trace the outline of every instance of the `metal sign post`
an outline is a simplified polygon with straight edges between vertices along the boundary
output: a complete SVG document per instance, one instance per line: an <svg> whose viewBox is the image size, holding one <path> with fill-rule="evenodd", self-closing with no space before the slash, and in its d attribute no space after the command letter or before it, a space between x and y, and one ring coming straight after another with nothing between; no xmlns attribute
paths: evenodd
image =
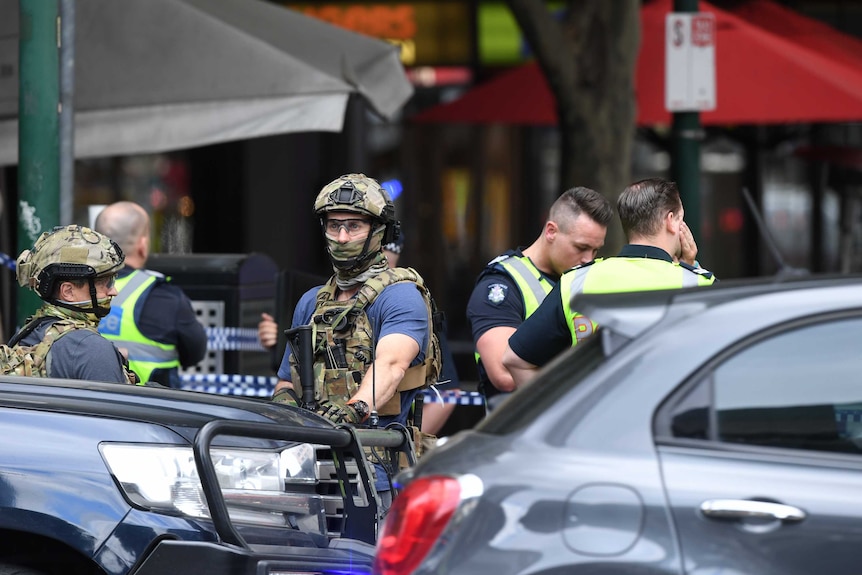
<svg viewBox="0 0 862 575"><path fill-rule="evenodd" d="M691 111L706 111L716 109L715 70L715 16L710 13L669 13L666 19L666 50L665 105L668 111L676 112Z"/></svg>
<svg viewBox="0 0 862 575"><path fill-rule="evenodd" d="M699 115L700 111L714 109L716 105L715 74L715 20L713 15L708 13L698 13L698 0L674 0L675 12L668 14L666 21L665 103L667 110L673 112L671 177L676 181L679 187L686 215L685 219L695 238L699 239L701 228L700 167L700 141L704 138Z"/></svg>
<svg viewBox="0 0 862 575"><path fill-rule="evenodd" d="M59 89L58 0L20 0L19 25L19 155L18 252L31 247L42 232L50 230L59 223ZM18 290L17 325L22 325L26 318L36 310L41 302L30 290Z"/></svg>

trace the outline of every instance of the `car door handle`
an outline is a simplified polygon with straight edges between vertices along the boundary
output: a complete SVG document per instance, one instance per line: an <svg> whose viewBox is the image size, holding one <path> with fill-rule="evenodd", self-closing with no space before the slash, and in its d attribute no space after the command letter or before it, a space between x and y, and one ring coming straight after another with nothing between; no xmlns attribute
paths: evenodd
<svg viewBox="0 0 862 575"><path fill-rule="evenodd" d="M808 515L802 510L793 506L777 503L749 500L715 499L704 501L700 507L701 513L708 518L721 519L744 519L748 518L765 519L774 519L791 522L798 522L804 520Z"/></svg>

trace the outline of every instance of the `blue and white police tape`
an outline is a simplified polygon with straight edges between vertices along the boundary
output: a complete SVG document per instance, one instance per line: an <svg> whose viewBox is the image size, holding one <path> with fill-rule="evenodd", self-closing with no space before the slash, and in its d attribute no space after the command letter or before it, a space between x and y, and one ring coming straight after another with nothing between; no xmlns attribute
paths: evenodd
<svg viewBox="0 0 862 575"><path fill-rule="evenodd" d="M259 343L257 329L253 328L223 327L208 327L206 330L208 341L207 346L208 350L268 351Z"/></svg>
<svg viewBox="0 0 862 575"><path fill-rule="evenodd" d="M862 423L862 409L846 408L840 408L836 407L834 410L835 412L836 422L840 424L857 423Z"/></svg>
<svg viewBox="0 0 862 575"><path fill-rule="evenodd" d="M239 375L211 374L181 374L181 389L224 395L235 395L257 397L270 397L278 378L267 376Z"/></svg>
<svg viewBox="0 0 862 575"><path fill-rule="evenodd" d="M16 270L16 263L15 259L8 255L4 253L0 252L0 265L8 268L12 270Z"/></svg>
<svg viewBox="0 0 862 575"><path fill-rule="evenodd" d="M252 397L270 397L279 378L270 376L237 375L223 374L181 374L181 388L186 390L225 395L234 395ZM484 398L479 392L468 392L457 390L438 390L433 388L424 390L424 402L429 403L443 403L470 406L480 406L484 404Z"/></svg>

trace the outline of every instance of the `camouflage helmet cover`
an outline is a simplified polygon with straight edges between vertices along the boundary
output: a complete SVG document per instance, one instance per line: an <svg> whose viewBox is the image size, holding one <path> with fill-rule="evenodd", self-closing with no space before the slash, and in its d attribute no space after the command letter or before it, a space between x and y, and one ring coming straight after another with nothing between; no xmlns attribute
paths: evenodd
<svg viewBox="0 0 862 575"><path fill-rule="evenodd" d="M395 214L394 205L387 193L376 180L360 173L344 175L334 180L322 188L316 199L314 207L315 213L322 217L324 213L332 211L340 211L353 212L370 216L387 224L395 222Z"/></svg>
<svg viewBox="0 0 862 575"><path fill-rule="evenodd" d="M19 285L33 290L43 299L51 298L59 280L94 278L116 272L123 266L124 255L119 246L108 237L89 228L77 225L55 227L51 232L44 232L37 240L32 249L23 251L17 259L16 272Z"/></svg>

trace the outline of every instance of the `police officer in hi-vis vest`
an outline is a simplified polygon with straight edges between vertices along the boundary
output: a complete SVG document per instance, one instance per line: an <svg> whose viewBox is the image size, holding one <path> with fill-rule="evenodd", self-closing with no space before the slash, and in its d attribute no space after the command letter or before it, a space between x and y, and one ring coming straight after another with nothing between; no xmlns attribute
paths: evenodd
<svg viewBox="0 0 862 575"><path fill-rule="evenodd" d="M570 303L573 296L579 293L605 293L673 289L711 285L715 280L712 273L696 265L697 247L684 220L684 211L677 186L672 182L657 178L640 181L627 187L618 199L617 210L628 242L617 256L598 260L575 268L562 276L558 284L530 318L510 337L503 361L518 386L528 380L538 367L545 364L558 354L590 336L596 328L596 324L572 309Z"/></svg>
<svg viewBox="0 0 862 575"><path fill-rule="evenodd" d="M119 272L116 286L119 294L113 300L110 313L100 322L99 332L127 354L130 366L142 382L154 382L173 388L180 388L179 366L190 367L201 361L206 356L207 338L205 329L199 321L190 301L181 288L172 284L160 273L143 269L149 255L150 237L150 219L146 211L134 202L122 201L106 206L96 218L95 228L118 243L126 254L125 267Z"/></svg>
<svg viewBox="0 0 862 575"><path fill-rule="evenodd" d="M440 365L439 346L432 328L432 309L422 278L411 268L390 268L382 248L398 236L400 225L395 216L393 202L377 181L363 174L347 174L324 186L314 204L334 273L326 284L311 289L301 297L295 308L291 327L312 326L314 396L318 413L337 423L365 424L376 407L379 428L394 423L409 425L414 400L423 387L438 374ZM300 378L304 371L288 345L278 372L279 379L272 400L280 403L299 404L304 382ZM390 499L391 486L387 476L379 466L375 485L386 508Z"/></svg>
<svg viewBox="0 0 862 575"><path fill-rule="evenodd" d="M511 250L492 260L480 274L467 306L467 316L470 321L479 373L479 390L488 398L514 389L513 379L502 364L502 356L509 338L523 321L532 314L557 282L561 274L576 265L592 261L604 243L607 227L613 216L611 204L598 192L582 187L566 190L553 204L541 234L529 247Z"/></svg>

